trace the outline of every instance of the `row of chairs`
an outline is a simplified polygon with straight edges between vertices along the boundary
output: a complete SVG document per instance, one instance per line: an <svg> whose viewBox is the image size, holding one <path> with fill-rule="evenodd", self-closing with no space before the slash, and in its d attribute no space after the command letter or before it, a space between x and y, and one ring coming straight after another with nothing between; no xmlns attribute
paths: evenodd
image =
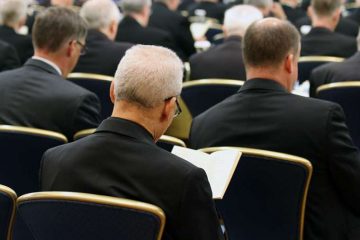
<svg viewBox="0 0 360 240"><path fill-rule="evenodd" d="M165 226L165 213L158 207L150 204L132 200L91 194L67 192L42 192L26 194L18 198L15 192L11 189L3 185L0 185L0 239L7 240L35 239L38 240L74 240L85 239L89 240L108 239L137 240L160 240ZM24 225L19 225L20 221Z"/></svg>
<svg viewBox="0 0 360 240"><path fill-rule="evenodd" d="M290 239L302 240L307 192L312 173L312 167L309 161L295 156L275 152L246 148L235 148L242 152L242 156L232 178L224 197L215 201L219 214L222 218L228 239L246 239L257 240L268 239L286 240ZM92 199L99 200L96 204L107 202L110 198L105 199L99 196L70 193L58 193L47 192L27 195L18 198L18 211L17 217L20 221L17 225L15 222L14 240L21 239L28 234L24 227L29 228L31 233L36 235L34 239L40 240L47 239L94 239L90 236L100 236L98 231L109 231L100 239L114 239L114 236L122 236L118 231L125 229L136 229L141 232L141 228L135 216L135 221L117 221L113 214L121 214L109 212L105 216L101 215L105 211L102 207L94 212L87 210L89 203L78 203L68 206L67 202L73 202ZM0 208L15 203L16 194L10 191L7 195L10 199L7 204L0 204ZM235 147L202 148L199 150L208 153ZM13 219L7 211L0 210L0 213L8 213L7 219ZM119 239L148 239L146 238L124 238ZM117 229L109 230L107 225ZM115 198L110 202L118 202ZM65 234L72 234L73 238ZM81 209L86 209L84 214ZM89 230L80 229L84 227ZM61 231L56 227L61 227ZM90 205L94 205L93 201Z"/></svg>
<svg viewBox="0 0 360 240"><path fill-rule="evenodd" d="M39 191L38 179L41 160L43 153L48 149L68 142L65 136L56 132L32 128L6 125L0 125L0 151L2 154L1 158L0 179L1 183L14 189L17 193L21 195L26 193ZM173 146L176 145L186 147L185 143L181 140L170 136L162 136L157 144L166 150L171 151ZM95 129L81 131L74 136L75 140L95 132Z"/></svg>

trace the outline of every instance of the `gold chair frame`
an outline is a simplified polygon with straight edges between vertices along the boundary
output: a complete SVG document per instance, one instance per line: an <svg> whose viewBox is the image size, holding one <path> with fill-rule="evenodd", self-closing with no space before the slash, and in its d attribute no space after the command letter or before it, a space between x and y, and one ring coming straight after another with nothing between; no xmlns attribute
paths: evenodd
<svg viewBox="0 0 360 240"><path fill-rule="evenodd" d="M97 80L108 81L112 82L114 78L111 76L103 75L99 74L87 73L73 72L75 73L70 73L67 77L67 79L82 79Z"/></svg>
<svg viewBox="0 0 360 240"><path fill-rule="evenodd" d="M12 133L10 132L17 133L30 134L43 137L48 137L57 140L62 141L65 143L69 142L68 141L66 137L62 134L58 132L47 130L29 127L16 126L10 125L0 125L0 134L1 132L5 132Z"/></svg>
<svg viewBox="0 0 360 240"><path fill-rule="evenodd" d="M13 203L13 206L10 220L9 225L8 232L6 240L11 240L12 238L12 231L15 218L16 206L17 196L15 192L10 188L4 185L1 185L0 183L0 192L7 194L11 199Z"/></svg>
<svg viewBox="0 0 360 240"><path fill-rule="evenodd" d="M206 79L192 80L188 82L183 83L183 89L186 88L194 86L209 85L233 85L241 87L244 83L246 81L239 80L229 79L211 78L210 79Z"/></svg>
<svg viewBox="0 0 360 240"><path fill-rule="evenodd" d="M31 193L20 196L17 200L17 205L24 202L31 201L52 200L79 201L79 202L92 203L100 204L117 207L123 207L146 212L150 213L158 217L160 221L160 227L157 239L161 240L164 229L166 219L165 214L162 209L156 206L151 204L133 200L121 198L92 194L71 192L38 192L36 193Z"/></svg>
<svg viewBox="0 0 360 240"><path fill-rule="evenodd" d="M304 56L300 57L298 62L300 63L303 62L317 62L315 61L322 62L341 62L345 60L344 58L332 56Z"/></svg>
<svg viewBox="0 0 360 240"><path fill-rule="evenodd" d="M317 88L316 93L318 93L325 90L338 88L355 87L360 87L360 81L347 81L343 82L338 82L326 84L322 85Z"/></svg>
<svg viewBox="0 0 360 240"><path fill-rule="evenodd" d="M299 227L299 239L302 240L303 238L304 220L306 203L307 199L307 195L312 174L313 170L312 165L309 161L304 158L288 154L277 152L257 149L241 147L231 147L226 146L222 147L211 147L198 149L206 153L211 153L217 151L233 149L239 150L244 155L257 157L261 157L265 159L273 159L300 164L307 170L308 174L304 189L304 193L301 205L300 217L299 222L300 222Z"/></svg>

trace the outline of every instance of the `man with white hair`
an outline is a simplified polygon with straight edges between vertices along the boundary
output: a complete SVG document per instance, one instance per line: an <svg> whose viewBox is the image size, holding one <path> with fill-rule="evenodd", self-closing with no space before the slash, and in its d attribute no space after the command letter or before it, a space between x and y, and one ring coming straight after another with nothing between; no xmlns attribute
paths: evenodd
<svg viewBox="0 0 360 240"><path fill-rule="evenodd" d="M2 0L0 3L0 15L2 18L2 26L0 26L0 39L14 46L20 59L21 64L25 63L27 59L31 57L33 53L33 49L31 37L29 36L22 35L16 32L26 23L27 6L26 1L22 0Z"/></svg>
<svg viewBox="0 0 360 240"><path fill-rule="evenodd" d="M124 43L114 42L120 20L121 20L122 16L116 4L111 0L88 0L82 7L79 14L84 18L88 26L88 35L86 40L87 52L85 55L81 55L77 65L73 71L78 72L94 73L112 76L114 75L119 62L124 55L126 50L132 46L130 43Z"/></svg>
<svg viewBox="0 0 360 240"><path fill-rule="evenodd" d="M156 28L148 27L149 20L151 12L151 0L121 0L121 7L124 14L125 15L119 25L117 34L116 41L133 43L136 44L154 45L167 47L177 52L177 49L174 40L170 34L165 31Z"/></svg>
<svg viewBox="0 0 360 240"><path fill-rule="evenodd" d="M176 10L181 0L155 0L155 1L152 7L152 13L150 19L149 25L153 27L161 29L171 34L179 51L177 51L178 56L184 61L187 61L189 57L196 52L194 45L194 40L192 35L190 31L190 24L187 18L184 17L179 13Z"/></svg>
<svg viewBox="0 0 360 240"><path fill-rule="evenodd" d="M280 19L284 20L287 18L285 13L282 7L279 2L275 2L272 0L244 0L244 4L252 5L253 6L257 8L262 12L264 17L268 17L272 16L277 18Z"/></svg>
<svg viewBox="0 0 360 240"><path fill-rule="evenodd" d="M244 35L247 28L251 23L257 20L262 19L263 15L257 8L249 5L240 5L230 8L225 12L224 25L224 33L226 37L223 44L216 45L204 52L193 55L188 62L190 62L191 74L190 79L218 78L245 80L246 79L244 63L243 62L241 46L241 40Z"/></svg>
<svg viewBox="0 0 360 240"><path fill-rule="evenodd" d="M183 69L181 60L170 50L162 47L138 45L128 50L119 65L110 92L111 99L114 103L114 109L111 117L103 121L94 134L82 139L47 151L43 157L41 175L41 189L45 191L72 191L108 195L142 201L156 205L163 209L166 215L166 223L163 239L170 240L213 240L223 239L216 213L208 180L203 170L172 154L156 146L155 142L160 138L172 121L181 111L178 106L177 97L181 94Z"/></svg>

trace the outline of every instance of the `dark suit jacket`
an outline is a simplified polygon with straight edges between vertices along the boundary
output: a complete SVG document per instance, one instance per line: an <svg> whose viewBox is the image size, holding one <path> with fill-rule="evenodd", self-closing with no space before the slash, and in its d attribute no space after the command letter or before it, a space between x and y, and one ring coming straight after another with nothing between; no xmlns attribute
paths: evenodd
<svg viewBox="0 0 360 240"><path fill-rule="evenodd" d="M95 30L89 30L86 42L87 51L85 55L80 56L78 63L73 72L80 72L101 74L110 76L114 76L118 65L120 61L125 54L126 50L130 48L133 44L125 43L113 42L104 34L99 31Z"/></svg>
<svg viewBox="0 0 360 240"><path fill-rule="evenodd" d="M0 40L0 72L5 70L9 70L15 68L20 67L20 61L18 57L17 53L14 47L7 43Z"/></svg>
<svg viewBox="0 0 360 240"><path fill-rule="evenodd" d="M70 140L76 132L83 129L93 128L97 126L99 122L100 103L96 95L64 79L49 65L39 60L29 59L23 67L13 70L0 73L0 124L7 124L40 128L64 133Z"/></svg>
<svg viewBox="0 0 360 240"><path fill-rule="evenodd" d="M25 63L33 54L33 49L32 40L30 36L27 36L16 33L15 30L9 27L2 25L4 26L0 26L0 40L2 40L14 46L20 59L21 65Z"/></svg>
<svg viewBox="0 0 360 240"><path fill-rule="evenodd" d="M189 16L196 16L195 12L199 9L205 10L206 14L205 16L211 18L217 19L220 23L222 23L224 18L224 13L226 9L226 6L221 3L217 3L204 1L203 2L195 3L191 5L190 5L188 10L189 12Z"/></svg>
<svg viewBox="0 0 360 240"><path fill-rule="evenodd" d="M150 26L161 29L170 33L175 41L177 50L177 54L180 56L183 61L187 61L190 55L196 52L194 45L194 40L190 31L190 24L188 20L184 17L178 13L169 9L164 3L155 2L152 7L152 14L150 18L149 25Z"/></svg>
<svg viewBox="0 0 360 240"><path fill-rule="evenodd" d="M313 70L310 76L310 96L315 97L316 95L316 89L320 86L324 84L336 82L347 81L360 81L360 71L357 69L360 65L360 52L358 52L350 58L345 60L344 62L336 63L331 63L322 65L318 67Z"/></svg>
<svg viewBox="0 0 360 240"><path fill-rule="evenodd" d="M335 29L335 32L343 34L349 36L353 37L357 37L357 36L359 32L359 26L351 20L350 20L346 18L341 18L337 25ZM299 30L301 26L306 25L310 25L311 27L311 19L307 16L303 17L296 21L295 25Z"/></svg>
<svg viewBox="0 0 360 240"><path fill-rule="evenodd" d="M158 206L163 209L166 215L165 233L163 239L190 240L202 240L221 239L218 220L212 199L212 193L205 172L184 160L156 146L150 133L138 124L121 118L108 118L102 122L95 134L69 144L47 151L43 156L41 176L41 190L71 191L92 193L127 198L147 202Z"/></svg>
<svg viewBox="0 0 360 240"><path fill-rule="evenodd" d="M360 8L357 8L357 9L350 13L350 15L345 18L351 20L355 22L359 25L360 25Z"/></svg>
<svg viewBox="0 0 360 240"><path fill-rule="evenodd" d="M224 40L222 44L214 46L204 52L199 53L192 56L189 61L190 65L191 72L190 78L191 80L207 78L217 78L232 79L245 80L246 78L245 69L242 56L241 42L241 38L237 36L232 36Z"/></svg>
<svg viewBox="0 0 360 240"><path fill-rule="evenodd" d="M317 55L328 56L335 56L340 57L347 58L353 55L357 50L357 43L355 38L343 35L329 30L325 28L317 27L311 29L311 31L306 35L302 37L301 44L301 56Z"/></svg>
<svg viewBox="0 0 360 240"><path fill-rule="evenodd" d="M360 240L360 158L358 149L354 146L344 119L344 113L338 104L311 98L306 98L288 93L281 85L274 81L261 79L253 79L245 82L237 94L230 97L197 117L193 121L190 136L190 146L196 149L213 146L238 146L255 148L288 153L306 158L311 162L314 170L308 194L305 222L304 240Z"/></svg>
<svg viewBox="0 0 360 240"><path fill-rule="evenodd" d="M175 51L177 50L173 39L170 34L162 30L150 27L144 27L139 24L136 20L129 16L125 16L122 20L119 25L117 34L116 41L123 42L127 42L135 44L155 45L169 48Z"/></svg>
<svg viewBox="0 0 360 240"><path fill-rule="evenodd" d="M281 5L283 9L285 14L286 14L287 20L294 24L300 19L306 16L306 12L300 7L296 7L294 8L290 6L283 4Z"/></svg>

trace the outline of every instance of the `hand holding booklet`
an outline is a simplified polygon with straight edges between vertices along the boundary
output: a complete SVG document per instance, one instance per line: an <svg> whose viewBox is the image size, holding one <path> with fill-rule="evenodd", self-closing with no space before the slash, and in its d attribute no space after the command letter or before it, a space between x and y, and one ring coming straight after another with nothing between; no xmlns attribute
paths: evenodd
<svg viewBox="0 0 360 240"><path fill-rule="evenodd" d="M188 161L198 167L204 169L207 175L212 191L213 195L213 199L222 199L228 186L239 161L241 155L240 151L235 149L219 151L209 154L199 151L178 146L174 146L172 153Z"/></svg>

